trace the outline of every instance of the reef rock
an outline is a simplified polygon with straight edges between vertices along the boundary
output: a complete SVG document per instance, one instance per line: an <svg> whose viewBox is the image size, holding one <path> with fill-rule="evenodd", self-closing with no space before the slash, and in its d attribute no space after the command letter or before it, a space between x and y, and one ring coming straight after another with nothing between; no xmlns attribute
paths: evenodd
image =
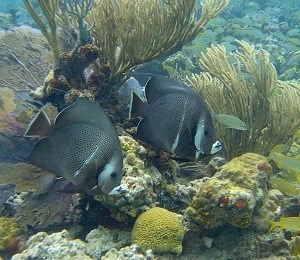
<svg viewBox="0 0 300 260"><path fill-rule="evenodd" d="M113 248L116 250L116 249L120 249L121 247L126 246L130 244L130 233L129 231L117 230L112 230L99 226L98 229L95 229L90 232L86 237L87 244L86 249L87 253L95 258L100 259L103 254Z"/></svg>
<svg viewBox="0 0 300 260"><path fill-rule="evenodd" d="M108 251L101 259L102 260L115 260L124 259L131 260L152 260L156 259L153 254L151 250L147 250L146 252L140 252L138 247L134 245L132 245L119 249L121 250L117 250L114 248Z"/></svg>
<svg viewBox="0 0 300 260"><path fill-rule="evenodd" d="M46 232L40 232L30 238L27 243L27 248L21 253L13 256L11 260L34 259L78 259L82 260L89 259L100 259L103 254L114 247L116 251L122 247L122 246L129 245L130 241L130 233L126 231L116 230L112 231L100 226L99 228L91 231L87 236L85 242L79 239L72 239L70 233L66 230L48 235Z"/></svg>
<svg viewBox="0 0 300 260"><path fill-rule="evenodd" d="M95 196L95 199L101 202L111 210L115 219L121 221L126 221L130 218L136 217L141 213L155 206L157 202L157 195L154 188L160 184L162 180L162 177L159 171L153 166L148 167L143 159L146 149L139 144L139 143L129 136L121 136L120 139L124 157L124 169L125 173L121 181L122 191L120 194L111 196L101 195Z"/></svg>
<svg viewBox="0 0 300 260"><path fill-rule="evenodd" d="M40 259L84 259L93 259L86 252L86 243L78 239L73 240L67 230L63 230L63 231L49 235L44 232L40 232L30 238L27 243L27 248L22 253L14 255L11 260Z"/></svg>
<svg viewBox="0 0 300 260"><path fill-rule="evenodd" d="M266 194L267 188L267 182L272 170L271 166L267 162L266 158L260 155L252 153L247 153L239 157L233 159L229 162L221 167L219 171L211 178L205 181L194 181L194 193L190 205L186 210L186 215L190 217L195 221L207 228L216 227L226 223L241 228L246 228L250 225L256 206L262 202Z"/></svg>

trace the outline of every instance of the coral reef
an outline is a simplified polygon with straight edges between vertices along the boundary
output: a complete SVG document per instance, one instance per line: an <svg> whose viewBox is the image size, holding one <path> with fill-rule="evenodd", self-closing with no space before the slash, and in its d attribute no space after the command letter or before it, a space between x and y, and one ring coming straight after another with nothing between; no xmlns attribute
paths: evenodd
<svg viewBox="0 0 300 260"><path fill-rule="evenodd" d="M179 255L182 251L182 242L184 234L184 228L178 215L165 209L159 207L155 207L141 214L137 219L134 225L132 232L132 243L137 245L143 250L151 249L155 252L171 252L175 253Z"/></svg>
<svg viewBox="0 0 300 260"><path fill-rule="evenodd" d="M300 236L295 236L297 237L292 238L291 245L291 255L295 257L298 257L300 256ZM293 259L294 259L294 258L290 258ZM296 258L297 259L299 258Z"/></svg>
<svg viewBox="0 0 300 260"><path fill-rule="evenodd" d="M155 258L151 250L147 250L146 252L140 252L139 248L137 246L133 245L132 245L119 249L121 250L112 249L107 252L101 259L104 260L111 260L115 259L115 260L119 259L138 260L153 260L158 258Z"/></svg>
<svg viewBox="0 0 300 260"><path fill-rule="evenodd" d="M51 55L49 55L48 46L46 41L39 31L27 26L15 27L13 31L0 31L0 60L1 64L0 69L0 133L0 159L5 161L10 160L21 160L21 157L25 157L27 152L30 147L32 142L20 138L23 134L25 130L25 126L28 122L32 114L38 108L32 103L34 99L30 97L30 91L35 89L43 83L43 79L47 74L51 66Z"/></svg>
<svg viewBox="0 0 300 260"><path fill-rule="evenodd" d="M251 225L255 231L262 233L265 233L269 231L270 225L270 220L274 220L278 218L278 217L282 215L284 207L286 206L286 203L284 203L284 197L282 193L278 190L274 189L270 189L265 195L263 199L261 207L257 207L254 213L253 219Z"/></svg>
<svg viewBox="0 0 300 260"><path fill-rule="evenodd" d="M229 0L190 0L77 0L40 0L36 1L22 0L41 31L24 26L12 28L22 22L33 23L19 18L28 14L0 3L0 10L9 10L7 14L0 14L0 26L13 31L0 31L0 214L15 218L0 218L0 259L8 257L3 251L15 253L20 243L20 229L16 223L28 226L24 239L32 232L47 231L52 233L37 233L29 239L25 251L16 255L11 259L174 259L174 253L178 254L175 259L230 259L299 258L299 233L275 229L270 232L270 221L277 221L282 217L299 216L299 195L287 194L269 180L272 170L265 157L251 152L267 155L274 146L280 143L295 144L284 156L295 159L299 157L299 140L292 136L299 127L300 82L280 81L287 79L298 79L300 74L299 10L291 13L289 8L300 7L297 0L289 7L286 0L279 6L273 1L255 1L235 0L228 11L216 18L228 4ZM144 147L123 132L124 124L133 124L125 119L125 111L116 94L117 86L130 76L130 70L139 64L174 53L183 47L183 51L170 58L165 64L166 69L196 88L215 112L235 115L246 123L249 130L243 132L217 125L224 147L224 155L232 161L224 164L224 158L214 158L207 164L209 159L199 162L179 162L162 153ZM21 139L24 128L41 103L50 102L60 110L73 101L77 95L98 101L118 127L124 158L124 176L119 194L110 196L101 195L93 196L82 194L68 183L36 168L20 162L30 149L31 141ZM276 177L284 178L297 188L300 181L298 171L272 160ZM131 230L134 218L138 218L132 232L116 229L116 225ZM16 1L9 6L19 5ZM183 45L194 39L191 44Z"/></svg>
<svg viewBox="0 0 300 260"><path fill-rule="evenodd" d="M15 194L15 187L17 187L13 184L0 184L0 211L1 213L4 208L4 204L11 196Z"/></svg>
<svg viewBox="0 0 300 260"><path fill-rule="evenodd" d="M23 225L27 225L34 229L47 228L51 226L57 226L61 225L64 226L73 221L72 214L74 214L73 209L77 204L78 194L66 194L62 192L65 187L59 187L52 186L47 193L37 194L32 191L22 192L20 194L16 194L7 200L6 206L5 210L11 214L13 214L17 221Z"/></svg>
<svg viewBox="0 0 300 260"><path fill-rule="evenodd" d="M249 128L247 131L238 131L226 128L224 125L216 125L223 146L223 150L225 154L229 159L247 152L255 152L266 156L277 143L284 143L291 144L293 136L300 125L299 117L300 109L300 84L295 81L282 81L278 80L277 74L273 65L268 58L269 54L262 49L257 50L249 44L243 41L237 41L240 50L227 54L226 49L223 45L211 46L206 52L201 54L199 61L200 66L203 71L199 74L194 74L190 75L185 79L188 84L197 90L208 104L212 111L217 114L223 113L236 116L242 120ZM231 58L236 63L230 62ZM265 114L260 112L265 110Z"/></svg>
<svg viewBox="0 0 300 260"><path fill-rule="evenodd" d="M111 68L112 72L112 79L118 77L131 68L139 64L147 62L177 51L187 42L191 40L198 34L203 31L204 26L213 18L217 16L228 5L229 1L225 0L212 1L208 0L202 4L201 18L198 18L198 10L195 1L163 1L163 4L159 1L127 1L127 3L118 1L96 1L97 8L92 9L90 14L87 16L87 20L90 24L96 20L96 25L92 28L91 33L97 40L100 49L102 49L104 58ZM167 25L171 23L179 24L175 29ZM108 19L114 20L114 23L107 23ZM136 42L140 43L137 47Z"/></svg>
<svg viewBox="0 0 300 260"><path fill-rule="evenodd" d="M48 235L46 232L40 232L30 238L27 243L27 248L21 253L13 256L11 260L31 259L36 258L41 259L100 259L103 254L112 248L119 249L122 247L129 244L130 238L129 232L118 230L111 231L100 226L99 228L90 232L86 238L87 242L82 241L79 239L72 239L70 233L66 230Z"/></svg>
<svg viewBox="0 0 300 260"><path fill-rule="evenodd" d="M6 250L6 248L10 242L9 241L15 238L20 232L20 228L15 218L12 218L0 217L0 250Z"/></svg>
<svg viewBox="0 0 300 260"><path fill-rule="evenodd" d="M86 237L87 244L86 251L87 253L95 258L100 259L103 254L113 248L115 249L119 249L130 244L130 233L129 231L117 230L110 229L99 226L98 228L91 231Z"/></svg>
<svg viewBox="0 0 300 260"><path fill-rule="evenodd" d="M108 88L104 90L111 101L114 97L114 87L128 78L126 72L135 66L175 52L201 32L206 24L212 19L219 15L228 4L230 0L206 0L199 6L194 0L184 1L148 1L145 9L145 1L102 1L94 0L72 1L39 1L40 15L29 0L24 0L25 7L40 29L52 50L54 75L52 85L53 94L46 91L46 84L34 96L44 102L50 102L61 109L64 105L64 93L68 85L70 91L75 90L76 95L87 95L83 90L87 90L92 97L100 100L99 95L103 97L103 85ZM59 32L61 28L71 33L76 41L74 48L68 53L62 53L60 43ZM170 21L175 22L178 26L173 28L169 26ZM60 99L58 103L54 102L56 98ZM136 46L136 42L141 43Z"/></svg>
<svg viewBox="0 0 300 260"><path fill-rule="evenodd" d="M76 205L78 195L70 193L63 193L63 189L67 190L69 183L64 180L57 180L54 175L27 164L23 163L12 164L2 163L1 165L0 182L6 185L13 185L13 191L9 193L9 197L6 196L6 200L1 203L0 207L2 208L5 202L5 211L11 215L14 215L18 222L24 225L28 225L34 228L39 228L62 224L62 226L71 221L66 219L72 211L72 206Z"/></svg>
<svg viewBox="0 0 300 260"><path fill-rule="evenodd" d="M115 218L120 221L127 221L137 216L146 210L155 206L157 200L157 196L155 192L154 187L160 184L162 180L162 177L158 170L154 167L147 167L147 166L142 158L145 157L146 149L141 146L132 137L126 136L120 136L121 146L124 157L124 169L125 173L121 182L122 190L121 194L111 196L99 195L95 196L95 199L101 202L105 205L110 208Z"/></svg>
<svg viewBox="0 0 300 260"><path fill-rule="evenodd" d="M49 235L44 232L40 232L30 238L27 243L27 248L23 252L19 254L15 254L12 258L13 260L32 259L50 259L48 258L57 259L71 259L75 257L79 259L92 259L85 251L86 243L78 239L72 240L67 230L63 230L63 231Z"/></svg>
<svg viewBox="0 0 300 260"><path fill-rule="evenodd" d="M51 67L51 54L49 54L49 47L41 32L28 26L15 27L13 31L0 31L0 52L1 56L0 79L0 85L3 87L8 87L19 92L33 90L42 84Z"/></svg>
<svg viewBox="0 0 300 260"><path fill-rule="evenodd" d="M284 259L288 259L290 255L289 241L287 241L282 233L264 234L258 234L250 230L238 230L232 227L224 230L220 230L217 237L214 239L212 248L203 251L199 253L203 259L216 259L216 255L220 257L219 259L232 259L236 260L241 259L265 259L263 258L278 259L282 258Z"/></svg>
<svg viewBox="0 0 300 260"><path fill-rule="evenodd" d="M190 205L186 210L186 215L192 218L193 220L206 227L215 227L225 224L229 224L241 228L247 228L252 221L255 208L262 202L267 190L267 181L272 171L271 166L267 163L266 158L260 155L251 153L248 153L233 159L222 167L213 177L203 182L198 182L194 183L194 193Z"/></svg>
<svg viewBox="0 0 300 260"><path fill-rule="evenodd" d="M176 63L178 68L187 69L192 72L199 69L197 62L200 54L213 44L222 43L226 48L227 51L235 51L237 48L235 42L236 39L245 41L260 46L271 54L270 58L276 69L281 80L290 80L299 78L300 73L299 60L299 35L300 31L298 26L300 17L296 2L293 3L292 12L290 5L292 2L286 1L284 5L268 4L264 6L260 6L262 2L255 3L252 1L248 2L239 0L241 1L231 1L225 12L213 20L206 26L206 30L197 37L188 45L184 46L183 51L167 58L164 63L165 67L169 65L175 68ZM195 65L192 69L186 66L185 61L189 56Z"/></svg>
<svg viewBox="0 0 300 260"><path fill-rule="evenodd" d="M14 100L20 101L14 90L8 87L0 87L0 161L17 161L22 159L30 148L30 141L25 141L19 137L25 132L25 127L24 123L28 122L23 118L16 116L18 109L20 112L21 106L19 102L18 106Z"/></svg>
<svg viewBox="0 0 300 260"><path fill-rule="evenodd" d="M37 194L41 194L47 192L49 188L56 178L53 174L41 170L34 166L23 163L1 163L0 166L1 167L0 182L3 184L11 184L13 183L16 187L16 192L18 193L31 191Z"/></svg>
<svg viewBox="0 0 300 260"><path fill-rule="evenodd" d="M14 102L15 95L15 91L12 89L7 87L3 87L1 88L0 89L0 126L1 132L7 133L8 132L12 130L15 130L14 127L17 128L19 125L15 118L11 115L14 110L15 110L16 106Z"/></svg>

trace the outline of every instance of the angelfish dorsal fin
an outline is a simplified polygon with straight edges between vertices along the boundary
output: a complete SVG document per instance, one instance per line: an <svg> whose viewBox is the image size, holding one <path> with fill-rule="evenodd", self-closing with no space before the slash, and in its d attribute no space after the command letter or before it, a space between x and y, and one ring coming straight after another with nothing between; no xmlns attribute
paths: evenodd
<svg viewBox="0 0 300 260"><path fill-rule="evenodd" d="M44 113L43 109L40 109L40 110L36 115L29 125L25 133L24 132L24 137L35 137L42 138L48 136L49 133L53 126L49 118L45 112Z"/></svg>
<svg viewBox="0 0 300 260"><path fill-rule="evenodd" d="M168 94L172 93L173 94L181 94L186 95L195 94L194 90L193 90L186 85L179 82L174 79L167 77L159 75L153 75L147 82L145 88L145 93L147 101L151 104L161 97Z"/></svg>

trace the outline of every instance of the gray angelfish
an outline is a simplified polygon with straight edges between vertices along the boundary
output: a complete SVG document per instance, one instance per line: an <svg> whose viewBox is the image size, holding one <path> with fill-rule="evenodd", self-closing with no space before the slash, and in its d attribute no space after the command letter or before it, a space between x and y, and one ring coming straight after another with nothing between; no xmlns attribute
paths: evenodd
<svg viewBox="0 0 300 260"><path fill-rule="evenodd" d="M43 169L69 180L81 189L90 194L94 194L103 193L108 194L120 185L122 175L123 159L120 144L117 133L112 123L104 111L94 102L81 98L77 98L75 102L61 111L56 118L53 126L45 113L41 110L29 126L24 136L31 137L33 136L42 138L33 147L31 153L28 158L29 162Z"/></svg>
<svg viewBox="0 0 300 260"><path fill-rule="evenodd" d="M146 98L148 103L143 102L134 92L132 98L130 116L135 117L140 116L142 119L137 128L136 137L141 140L158 148L191 160L197 160L201 154L213 154L221 150L221 144L217 139L217 134L213 122L212 117L204 102L196 92L187 86L173 79L157 75L153 75L146 84L145 89Z"/></svg>

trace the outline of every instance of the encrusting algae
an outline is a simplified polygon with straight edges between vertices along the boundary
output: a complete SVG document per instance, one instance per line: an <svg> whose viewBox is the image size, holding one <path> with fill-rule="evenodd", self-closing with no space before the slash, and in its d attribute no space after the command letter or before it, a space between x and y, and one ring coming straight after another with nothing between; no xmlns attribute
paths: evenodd
<svg viewBox="0 0 300 260"><path fill-rule="evenodd" d="M121 194L112 196L98 195L93 198L112 210L113 217L119 221L126 222L131 218L135 218L150 208L155 207L157 199L157 195L154 188L161 183L162 179L161 173L154 167L149 167L144 163L146 162L145 158L147 155L147 150L131 137L129 136L121 136L119 137L123 154L124 175L121 182L122 190Z"/></svg>
<svg viewBox="0 0 300 260"><path fill-rule="evenodd" d="M159 207L155 207L141 214L136 221L132 233L132 243L138 245L142 250L146 250L151 249L155 252L170 252L175 253L179 255L182 251L182 242L184 235L184 228L176 214L165 209Z"/></svg>
<svg viewBox="0 0 300 260"><path fill-rule="evenodd" d="M10 242L10 240L14 240L18 235L20 231L20 228L14 218L0 217L0 250L6 250L7 246L9 246Z"/></svg>
<svg viewBox="0 0 300 260"><path fill-rule="evenodd" d="M186 215L201 225L208 227L216 227L225 224L229 224L239 228L247 228L251 223L256 206L262 202L267 189L267 181L272 170L271 166L267 163L266 158L258 154L251 153L247 153L239 157L233 159L222 167L212 178L204 182L195 183L195 193L188 208L186 210Z"/></svg>

